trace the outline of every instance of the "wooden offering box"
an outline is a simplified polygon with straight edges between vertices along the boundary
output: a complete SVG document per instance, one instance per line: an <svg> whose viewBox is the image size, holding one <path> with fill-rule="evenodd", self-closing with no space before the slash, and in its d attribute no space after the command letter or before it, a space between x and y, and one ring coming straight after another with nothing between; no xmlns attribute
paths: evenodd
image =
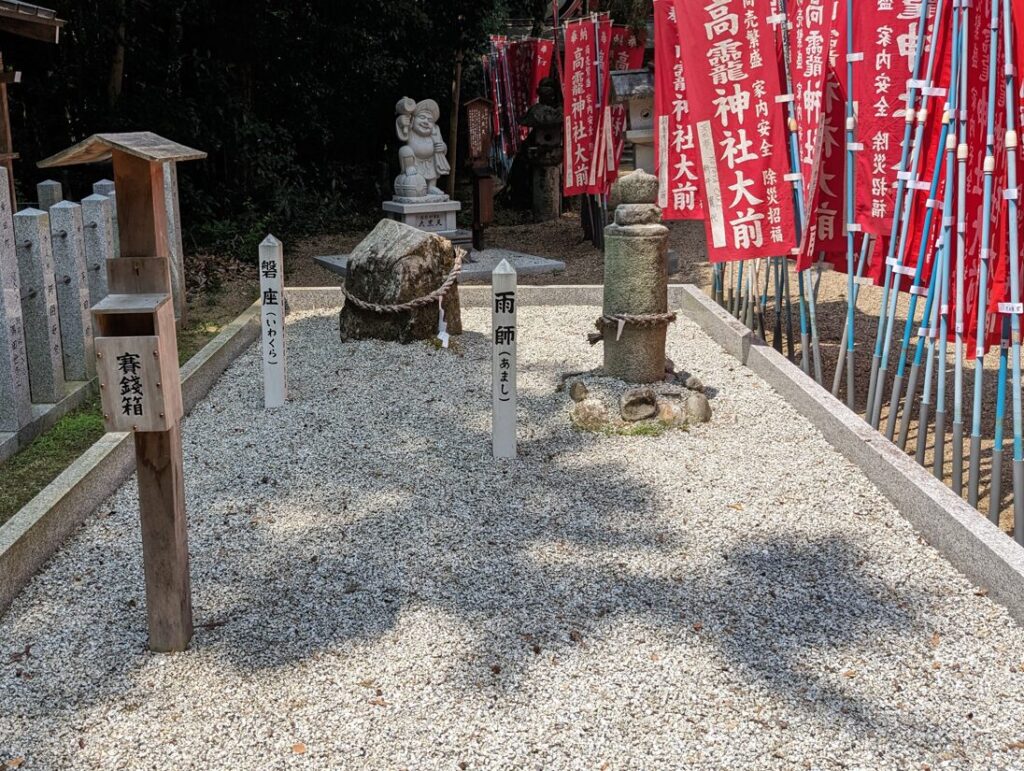
<svg viewBox="0 0 1024 771"><path fill-rule="evenodd" d="M109 296L92 309L96 333L97 370L106 430L113 432L163 432L175 427L182 417L183 409L180 388L175 388L178 376L178 364L174 334L175 322L170 294L148 294L132 295L121 294Z"/></svg>

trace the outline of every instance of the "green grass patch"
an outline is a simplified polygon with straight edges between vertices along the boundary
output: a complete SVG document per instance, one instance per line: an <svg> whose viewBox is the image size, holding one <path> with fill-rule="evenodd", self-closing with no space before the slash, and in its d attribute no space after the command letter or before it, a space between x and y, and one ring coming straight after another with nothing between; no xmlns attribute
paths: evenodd
<svg viewBox="0 0 1024 771"><path fill-rule="evenodd" d="M5 523L105 434L105 429L98 397L93 397L89 402L61 419L53 428L39 437L30 445L0 464L0 525ZM212 295L196 303L192 310L193 316L212 320L191 321L178 335L179 358L182 365L199 351L254 299L247 295L222 299Z"/></svg>
<svg viewBox="0 0 1024 771"><path fill-rule="evenodd" d="M0 465L0 526L10 518L67 468L67 467L105 434L105 430L98 398L93 397L89 402L64 417L49 431L39 437L26 448Z"/></svg>

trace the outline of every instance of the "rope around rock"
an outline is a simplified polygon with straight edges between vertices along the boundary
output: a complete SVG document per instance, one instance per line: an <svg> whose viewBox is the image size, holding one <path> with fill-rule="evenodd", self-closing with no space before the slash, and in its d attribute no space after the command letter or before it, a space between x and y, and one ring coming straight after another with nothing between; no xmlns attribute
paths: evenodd
<svg viewBox="0 0 1024 771"><path fill-rule="evenodd" d="M356 297L349 292L347 286L343 286L342 290L347 302L351 302L356 307L362 310L383 315L395 314L412 311L436 303L439 299L444 297L455 284L461 273L464 258L466 254L465 250L457 247L455 257L454 266L443 284L436 290L427 295L401 304L385 305L369 302Z"/></svg>
<svg viewBox="0 0 1024 771"><path fill-rule="evenodd" d="M599 332L589 334L588 339L591 345L595 345L603 340L605 336L604 331L607 326L618 326L621 322L628 326L634 326L642 328L651 328L659 326L667 326L677 321L677 313L670 313L636 315L632 314L625 314L603 315L594 323Z"/></svg>

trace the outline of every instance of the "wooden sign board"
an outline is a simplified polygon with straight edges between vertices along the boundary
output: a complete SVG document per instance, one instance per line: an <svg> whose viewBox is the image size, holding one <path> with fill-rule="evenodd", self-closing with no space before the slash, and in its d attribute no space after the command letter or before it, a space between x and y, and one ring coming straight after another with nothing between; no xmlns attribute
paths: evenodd
<svg viewBox="0 0 1024 771"><path fill-rule="evenodd" d="M157 432L169 430L181 418L174 404L168 404L163 384L170 381L171 374L165 371L167 363L159 358L159 338L152 336L96 338L98 376L101 390L101 401L107 430L111 432Z"/></svg>
<svg viewBox="0 0 1024 771"><path fill-rule="evenodd" d="M466 104L469 147L469 157L472 165L485 165L489 163L492 138L492 105L490 101L485 99L474 99Z"/></svg>

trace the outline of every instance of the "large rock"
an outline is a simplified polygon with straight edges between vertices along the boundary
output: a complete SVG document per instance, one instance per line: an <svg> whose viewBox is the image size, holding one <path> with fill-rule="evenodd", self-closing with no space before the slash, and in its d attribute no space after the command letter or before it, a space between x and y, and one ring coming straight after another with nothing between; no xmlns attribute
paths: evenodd
<svg viewBox="0 0 1024 771"><path fill-rule="evenodd" d="M455 248L450 241L436 234L428 233L394 220L385 219L358 245L349 258L346 290L356 298L381 305L397 305L428 295L440 287L454 266ZM340 315L341 340L377 339L404 343L435 338L438 334L439 308L436 302L416 310L390 314L380 314L359 308L347 301ZM462 334L462 326L457 284L447 294L444 301L445 319L449 334Z"/></svg>

